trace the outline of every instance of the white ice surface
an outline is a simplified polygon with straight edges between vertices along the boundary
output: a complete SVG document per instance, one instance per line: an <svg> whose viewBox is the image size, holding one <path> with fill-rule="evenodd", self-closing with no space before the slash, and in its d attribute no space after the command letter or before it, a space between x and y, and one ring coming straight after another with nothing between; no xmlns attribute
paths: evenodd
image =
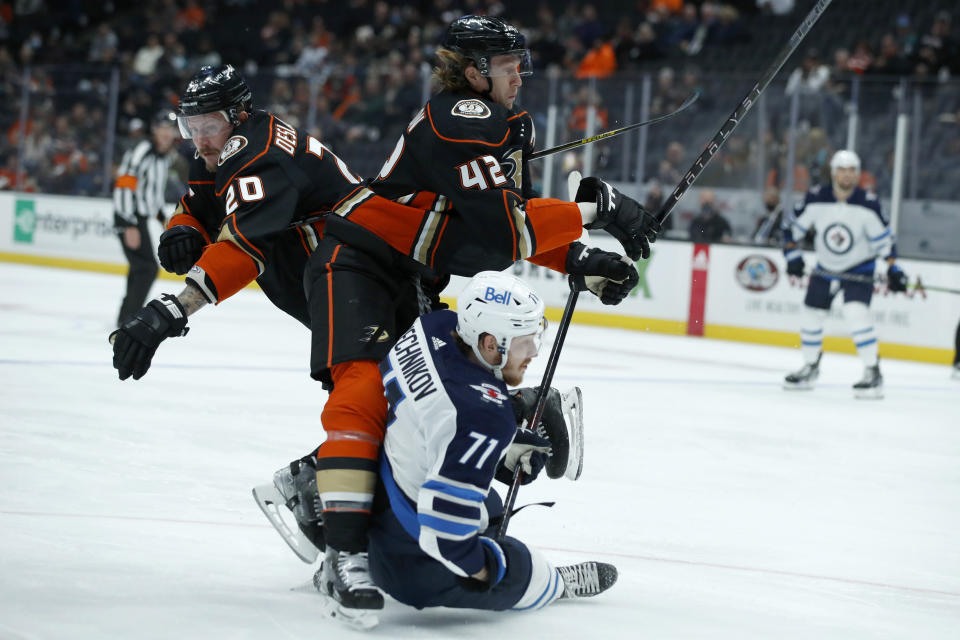
<svg viewBox="0 0 960 640"><path fill-rule="evenodd" d="M389 600L372 638L506 638L960 638L960 383L949 379L948 367L887 360L882 363L887 398L857 402L849 389L862 370L856 357L825 353L820 387L810 393L781 391L782 374L800 365L796 350L572 326L560 363L555 386L580 385L584 391L587 436L584 474L578 482L544 480L522 489L519 503L556 499L555 508L527 508L511 522L511 533L540 548L559 564L594 558L618 565L620 582L600 598L555 604L536 614L447 610L417 611ZM121 297L121 277L0 263L0 638L342 638L362 635L319 616L317 598L306 586L313 572L289 551L256 508L249 491L288 461L309 451L323 438L319 417L326 394L307 375L309 332L276 310L257 292L245 292L192 318L190 336L165 341L144 380L118 382L106 339ZM160 281L154 289L178 292L182 285Z"/></svg>

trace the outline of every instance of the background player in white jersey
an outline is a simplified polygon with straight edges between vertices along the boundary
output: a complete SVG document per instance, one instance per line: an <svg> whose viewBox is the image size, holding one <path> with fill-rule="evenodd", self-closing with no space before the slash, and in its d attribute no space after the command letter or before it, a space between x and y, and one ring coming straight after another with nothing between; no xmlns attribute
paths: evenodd
<svg viewBox="0 0 960 640"><path fill-rule="evenodd" d="M835 153L831 160L832 185L815 186L808 193L803 204L798 206L791 225L784 233L787 273L798 277L804 275L804 261L793 237L802 238L811 228L816 230L814 246L818 266L811 274L805 299L801 330L802 352L805 363L801 369L786 376L784 386L788 389L811 389L819 373L819 364L822 353L823 324L834 297L841 290L844 296L843 314L865 369L863 378L853 386L856 397L882 398L882 377L879 370L877 336L868 310L873 292L875 258L886 259L888 284L891 291L906 291L907 277L895 264L896 250L891 230L882 214L877 196L859 187L860 159L854 151L842 150Z"/></svg>
<svg viewBox="0 0 960 640"><path fill-rule="evenodd" d="M495 523L502 513L503 503L491 484L495 477L508 483L516 464L524 464L524 479L532 481L545 463L552 444L563 446L567 426L546 425L547 440L518 426L506 384L519 385L529 363L538 353L544 326L544 303L524 282L511 275L488 271L477 274L458 297L457 312L442 310L422 316L398 341L380 365L389 406L388 421L380 465L380 478L369 544L369 572L378 586L400 602L419 608L433 606L498 610L540 608L558 599L595 595L611 587L618 575L613 565L591 562L556 568L534 549L513 538L494 540Z"/></svg>

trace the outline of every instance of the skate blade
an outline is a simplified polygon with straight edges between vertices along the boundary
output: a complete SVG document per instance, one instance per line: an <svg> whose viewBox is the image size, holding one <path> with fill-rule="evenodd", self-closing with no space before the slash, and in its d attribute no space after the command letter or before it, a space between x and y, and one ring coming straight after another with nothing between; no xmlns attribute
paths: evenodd
<svg viewBox="0 0 960 640"><path fill-rule="evenodd" d="M783 389L789 391L810 391L814 389L814 384L809 382L801 383L793 383L783 382Z"/></svg>
<svg viewBox="0 0 960 640"><path fill-rule="evenodd" d="M873 389L854 390L854 395L856 399L883 399L884 396L882 388L871 388Z"/></svg>
<svg viewBox="0 0 960 640"><path fill-rule="evenodd" d="M375 610L363 609L352 609L344 607L332 597L324 594L320 593L321 601L321 605L324 615L357 630L366 631L372 629L377 626L379 622L379 618Z"/></svg>
<svg viewBox="0 0 960 640"><path fill-rule="evenodd" d="M583 406L582 393L579 387L573 387L561 396L562 408L563 412L568 415L566 422L572 427L570 431L569 455L568 464L564 476L573 481L579 479L583 469L584 446L583 427Z"/></svg>
<svg viewBox="0 0 960 640"><path fill-rule="evenodd" d="M296 523L293 515L286 506L284 498L272 483L255 487L252 491L253 496L261 510L292 551L305 563L312 564L316 561L320 551L300 530ZM283 517L283 512L287 513L293 522L292 528Z"/></svg>

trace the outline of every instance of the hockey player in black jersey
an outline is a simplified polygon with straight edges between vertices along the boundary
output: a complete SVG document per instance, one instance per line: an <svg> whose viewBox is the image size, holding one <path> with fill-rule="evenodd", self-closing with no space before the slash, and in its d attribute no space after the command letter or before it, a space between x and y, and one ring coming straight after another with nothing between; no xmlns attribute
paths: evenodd
<svg viewBox="0 0 960 640"><path fill-rule="evenodd" d="M189 190L182 198L159 242L158 255L165 270L186 276L186 289L177 296L164 294L131 316L112 336L115 367L121 379L144 376L160 343L167 337L185 335L188 316L209 303L218 304L255 280L274 304L309 328L310 320L302 282L305 265L322 234L323 221L290 230L289 224L320 212L359 211L374 221L386 219L415 226L423 213L370 193L341 159L317 139L293 127L272 114L252 108L252 94L245 80L231 65L203 68L192 78L181 96L178 119L182 136L192 140L197 150L190 167Z"/></svg>
<svg viewBox="0 0 960 640"><path fill-rule="evenodd" d="M348 620L358 611L382 608L383 599L367 578L366 541L387 409L377 364L419 314L437 307L437 296L450 274L468 276L484 270L502 270L523 258L573 276L581 289L593 291L606 305L620 303L639 279L631 261L618 254L580 244L583 228L604 228L620 240L631 259L646 257L659 228L654 218L637 203L597 178L586 178L577 187L575 202L535 197L522 159L535 148L532 118L514 104L523 74L529 73L529 56L522 34L498 18L466 16L451 23L438 56L436 74L443 89L412 120L378 176L369 183L370 191L425 211L417 226L379 220L367 210L348 210L328 218L322 241L310 258L305 279L313 322L312 376L333 385L321 418L327 438L314 453L275 473L275 497L258 500L266 513L279 502L294 505L301 530L317 527L321 521L303 522L311 513L303 504L319 504L327 553L316 583L320 592L338 602L338 615ZM303 559L303 543L274 521L279 531Z"/></svg>

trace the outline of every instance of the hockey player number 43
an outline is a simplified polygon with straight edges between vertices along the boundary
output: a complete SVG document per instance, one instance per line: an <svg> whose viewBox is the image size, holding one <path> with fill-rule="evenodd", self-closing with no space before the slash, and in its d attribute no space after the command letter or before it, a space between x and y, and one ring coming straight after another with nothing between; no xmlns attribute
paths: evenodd
<svg viewBox="0 0 960 640"><path fill-rule="evenodd" d="M485 190L491 187L498 187L507 182L500 165L496 158L491 155L485 155L458 166L461 184L464 189L474 189Z"/></svg>

